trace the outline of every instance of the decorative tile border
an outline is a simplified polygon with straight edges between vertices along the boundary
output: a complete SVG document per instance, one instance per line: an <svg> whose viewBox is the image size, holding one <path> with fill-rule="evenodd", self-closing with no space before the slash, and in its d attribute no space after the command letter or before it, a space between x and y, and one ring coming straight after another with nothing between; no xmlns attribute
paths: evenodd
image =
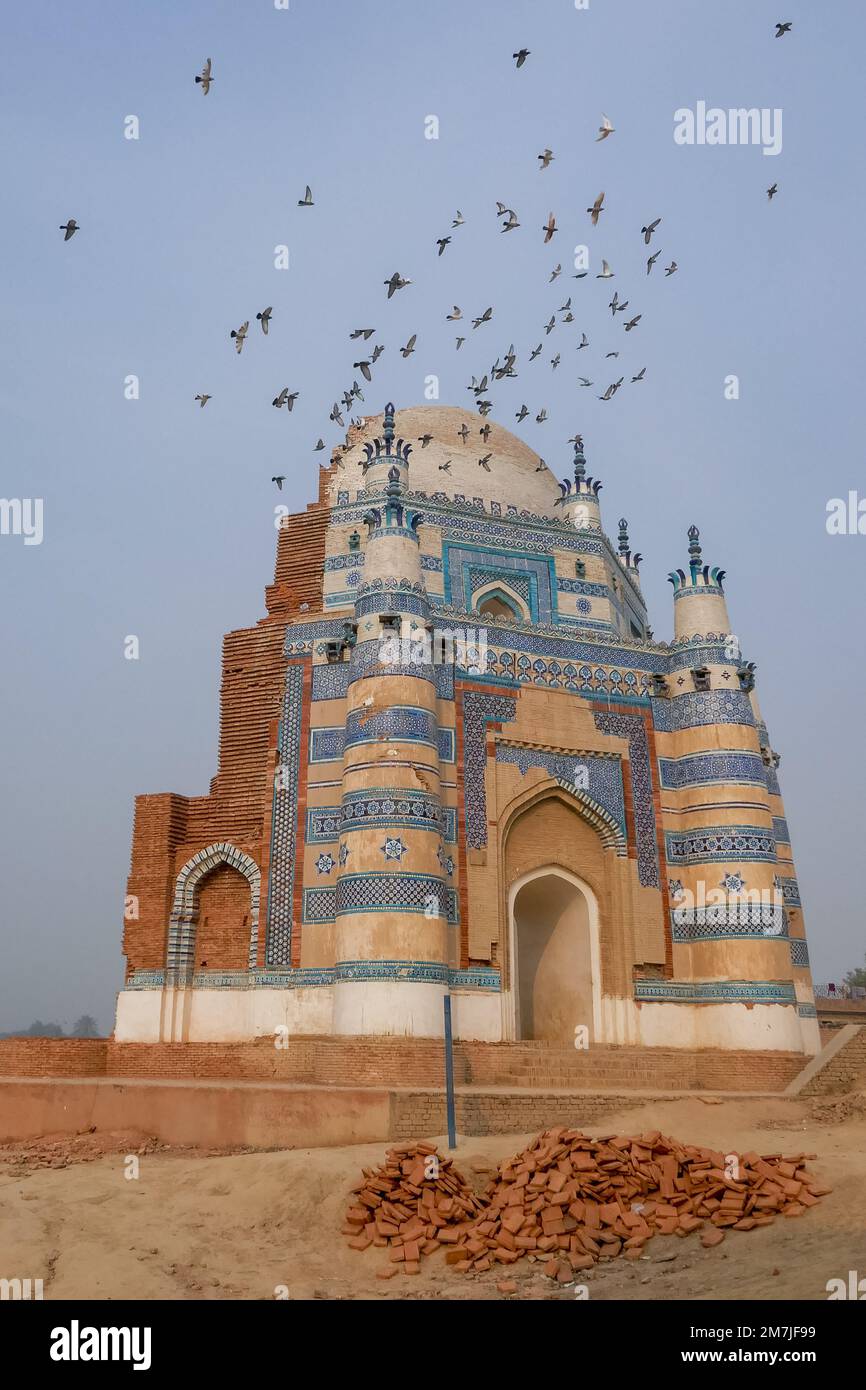
<svg viewBox="0 0 866 1390"><path fill-rule="evenodd" d="M765 770L760 754L733 750L719 750L714 752L690 754L674 759L659 757L660 787L667 790L678 790L706 785L723 783L756 785L763 787L765 783Z"/></svg>
<svg viewBox="0 0 866 1390"><path fill-rule="evenodd" d="M395 705L371 715L363 710L351 711L347 717L345 731L345 746L350 747L386 741L390 743L405 742L437 746L438 740L435 716L429 711L419 707Z"/></svg>
<svg viewBox="0 0 866 1390"><path fill-rule="evenodd" d="M467 849L483 848L487 843L487 828L485 774L487 763L486 734L488 721L507 722L516 718L517 701L513 698L466 690L463 694L463 745L464 797Z"/></svg>
<svg viewBox="0 0 866 1390"><path fill-rule="evenodd" d="M600 756L582 752L566 753L513 745L497 741L495 749L496 761L515 765L523 776L532 768L540 768L569 787L575 785L578 779L577 769L585 769L585 786L581 780L580 789L607 812L625 834L626 820L621 762L618 756Z"/></svg>
<svg viewBox="0 0 866 1390"><path fill-rule="evenodd" d="M302 708L304 668L299 662L287 666L285 688L278 737L279 762L283 771L275 781L272 805L272 819L265 950L265 965L270 966L291 966L292 907L297 831L298 780L300 771Z"/></svg>
<svg viewBox="0 0 866 1390"><path fill-rule="evenodd" d="M773 830L776 841L790 845L791 842L790 833L785 819L780 817L773 817Z"/></svg>
<svg viewBox="0 0 866 1390"><path fill-rule="evenodd" d="M416 982L425 979L426 973L431 967L436 973L435 980L444 979L452 990L469 990L499 993L501 989L501 975L496 969L482 967L462 969L444 967L436 962L379 961L375 962L342 962L339 967L269 969L227 972L196 971L191 980L192 987L199 989L281 989L332 988L336 980L373 979ZM166 988L166 972L162 970L136 970L123 988L136 991ZM376 973L365 975L360 973L370 968Z"/></svg>
<svg viewBox="0 0 866 1390"><path fill-rule="evenodd" d="M786 908L802 908L797 878L791 876L777 875L775 879L776 885L782 894L784 904Z"/></svg>
<svg viewBox="0 0 866 1390"><path fill-rule="evenodd" d="M706 827L688 832L666 832L665 837L667 861L672 865L690 865L721 862L776 861L776 846L772 831L754 826L731 825Z"/></svg>
<svg viewBox="0 0 866 1390"><path fill-rule="evenodd" d="M810 963L807 941L803 938L792 938L790 941L790 957L792 966L803 968L808 968Z"/></svg>
<svg viewBox="0 0 866 1390"><path fill-rule="evenodd" d="M797 1003L793 983L785 982L726 981L690 982L647 980L636 980L634 986L635 1001L694 1004L714 1002L731 1003L762 1003L792 1005Z"/></svg>
<svg viewBox="0 0 866 1390"><path fill-rule="evenodd" d="M815 1004L805 1003L798 1004L798 1016L804 1018L817 1018L817 1010Z"/></svg>
<svg viewBox="0 0 866 1390"><path fill-rule="evenodd" d="M456 924L459 920L456 892L447 888L437 875L369 871L356 874L343 874L338 881L336 891L335 916L391 912L425 915L435 906L437 915L446 917L449 923Z"/></svg>
<svg viewBox="0 0 866 1390"><path fill-rule="evenodd" d="M639 880L642 886L660 887L660 878L651 765L646 726L642 715L616 712L594 711L594 724L601 733L628 739L632 794L632 806L634 822Z"/></svg>
<svg viewBox="0 0 866 1390"><path fill-rule="evenodd" d="M651 702L655 727L658 732L678 732L684 729L715 724L740 724L754 726L755 720L748 694L733 690L713 690L708 692L692 692L669 698L654 698Z"/></svg>

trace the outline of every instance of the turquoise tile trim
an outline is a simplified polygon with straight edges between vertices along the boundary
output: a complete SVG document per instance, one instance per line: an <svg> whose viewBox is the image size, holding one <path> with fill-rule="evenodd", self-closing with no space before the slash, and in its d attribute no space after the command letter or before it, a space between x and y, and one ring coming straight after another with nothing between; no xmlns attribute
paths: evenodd
<svg viewBox="0 0 866 1390"><path fill-rule="evenodd" d="M749 981L689 982L639 980L634 983L634 997L636 1001L693 1004L712 1002L730 1003L745 1002L791 1005L797 1003L793 984L789 982L770 983Z"/></svg>

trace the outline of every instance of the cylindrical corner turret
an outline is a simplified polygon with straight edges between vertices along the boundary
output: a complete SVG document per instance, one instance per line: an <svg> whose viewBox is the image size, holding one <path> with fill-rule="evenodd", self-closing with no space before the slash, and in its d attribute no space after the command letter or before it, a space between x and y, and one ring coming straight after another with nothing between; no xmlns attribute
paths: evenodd
<svg viewBox="0 0 866 1390"><path fill-rule="evenodd" d="M687 639L699 635L727 635L731 630L722 583L726 572L715 566L711 567L702 563L702 553L697 525L689 527L689 572L679 569L671 572L668 577L674 588L675 612L675 640Z"/></svg>
<svg viewBox="0 0 866 1390"><path fill-rule="evenodd" d="M599 529L601 525L600 503L598 495L603 485L599 480L587 476L582 436L578 434L574 436L574 464L573 481L567 478L560 484L561 494L558 505L562 506L563 518L578 529Z"/></svg>

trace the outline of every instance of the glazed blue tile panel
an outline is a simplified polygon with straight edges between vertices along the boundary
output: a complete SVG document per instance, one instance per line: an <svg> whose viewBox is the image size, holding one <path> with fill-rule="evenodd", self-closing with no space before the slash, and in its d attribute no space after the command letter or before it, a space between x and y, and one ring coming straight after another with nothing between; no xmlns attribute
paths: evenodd
<svg viewBox="0 0 866 1390"><path fill-rule="evenodd" d="M712 1002L730 1003L739 1002L785 1004L795 1004L796 1000L793 983L772 983L745 981L705 982L688 982L639 980L634 983L634 999L643 1002L656 1002L693 1004Z"/></svg>
<svg viewBox="0 0 866 1390"><path fill-rule="evenodd" d="M354 569L363 567L365 562L365 551L357 551L328 557L324 561L324 573Z"/></svg>
<svg viewBox="0 0 866 1390"><path fill-rule="evenodd" d="M625 834L626 822L622 773L620 759L594 757L587 755L565 754L496 745L496 760L517 766L523 776L531 768L542 768L553 777L572 784L575 780L575 770L578 765L587 771L587 787L580 787L617 822Z"/></svg>
<svg viewBox="0 0 866 1390"><path fill-rule="evenodd" d="M443 807L444 827L444 839L447 844L457 844L457 812L456 808Z"/></svg>
<svg viewBox="0 0 866 1390"><path fill-rule="evenodd" d="M283 776L275 780L272 805L272 822L270 860L271 865L266 909L265 960L266 965L289 965L291 960L292 906L296 845L298 781L300 768L302 703L304 666L295 662L287 667L285 689L278 734L279 763L284 770Z"/></svg>
<svg viewBox="0 0 866 1390"><path fill-rule="evenodd" d="M744 938L787 939L787 921L783 906L735 903L728 905L712 905L701 908L671 910L671 928L673 941L686 942L731 938Z"/></svg>
<svg viewBox="0 0 866 1390"><path fill-rule="evenodd" d="M469 611L472 607L472 568L479 568L494 572L507 581L510 572L517 576L533 576L535 581L535 599L538 610L532 614L534 620L549 624L555 620L555 571L552 556L542 558L509 550L501 552L488 547L472 549L445 541L443 545L443 557L446 601Z"/></svg>
<svg viewBox="0 0 866 1390"><path fill-rule="evenodd" d="M305 840L306 844L329 844L335 842L339 837L341 829L341 806L309 808L306 817Z"/></svg>
<svg viewBox="0 0 866 1390"><path fill-rule="evenodd" d="M658 758L661 788L675 790L717 783L729 783L765 786L765 771L762 759L759 754L737 751L715 751L714 752L686 755L676 759Z"/></svg>
<svg viewBox="0 0 866 1390"><path fill-rule="evenodd" d="M789 908L800 908L801 904L798 883L795 877L778 875L775 881L782 894L785 906Z"/></svg>
<svg viewBox="0 0 866 1390"><path fill-rule="evenodd" d="M601 732L628 740L632 790L632 805L635 829L639 881L642 886L659 887L660 881L651 767L646 729L642 715L595 711L594 716L595 727Z"/></svg>
<svg viewBox="0 0 866 1390"><path fill-rule="evenodd" d="M349 681L353 682L371 674L376 676L389 675L411 676L431 681L436 677L433 663L412 661L412 656L425 654L410 639L406 639L406 646L401 648L399 654L401 658L398 664L387 665L382 662L382 648L378 635L371 639L365 639L362 631L362 639L357 642L352 651L349 664L350 672ZM402 661L404 654L407 659Z"/></svg>
<svg viewBox="0 0 866 1390"><path fill-rule="evenodd" d="M341 807L342 831L362 830L365 826L406 828L428 830L440 833L443 822L443 811L437 796L418 792L402 795L391 789L365 789L361 791L346 793Z"/></svg>
<svg viewBox="0 0 866 1390"><path fill-rule="evenodd" d="M443 572L443 564L440 557L424 554L420 556L421 568L422 571L437 573Z"/></svg>
<svg viewBox="0 0 866 1390"><path fill-rule="evenodd" d="M455 763L455 730L452 728L439 728L438 733L438 747L439 757L441 762L451 764Z"/></svg>
<svg viewBox="0 0 866 1390"><path fill-rule="evenodd" d="M575 578L557 576L557 591L572 594L577 594L586 596L607 598L611 595L607 584L596 583Z"/></svg>
<svg viewBox="0 0 866 1390"><path fill-rule="evenodd" d="M791 843L789 830L785 818L773 817L773 829L776 840L787 844Z"/></svg>
<svg viewBox="0 0 866 1390"><path fill-rule="evenodd" d="M801 938L796 938L790 940L790 954L791 962L793 966L805 968L809 966L809 956L807 943L805 939Z"/></svg>
<svg viewBox="0 0 866 1390"><path fill-rule="evenodd" d="M409 742L437 746L437 731L435 717L428 711L414 706L393 706L385 710L367 716L363 710L353 711L347 716L345 734L345 747L351 747L369 743L390 742Z"/></svg>
<svg viewBox="0 0 866 1390"><path fill-rule="evenodd" d="M336 916L391 912L425 915L433 903L439 915L445 916L450 924L459 921L456 891L447 888L440 878L434 875L375 871L356 874L342 874L336 889Z"/></svg>
<svg viewBox="0 0 866 1390"><path fill-rule="evenodd" d="M761 827L737 825L733 826L707 827L687 832L667 832L665 836L667 860L672 866L734 861L738 862L753 861L776 862L776 844L772 832Z"/></svg>
<svg viewBox="0 0 866 1390"><path fill-rule="evenodd" d="M305 889L303 893L303 911L302 920L304 924L326 924L331 923L335 920L336 910L336 887Z"/></svg>
<svg viewBox="0 0 866 1390"><path fill-rule="evenodd" d="M447 965L437 962L402 961L388 960L364 960L348 962L338 962L335 971L335 978L337 982L403 981L413 983L430 983L447 985L449 980L449 970Z"/></svg>
<svg viewBox="0 0 866 1390"><path fill-rule="evenodd" d="M310 729L309 752L309 762L314 763L338 761L343 758L345 730L342 726L316 728Z"/></svg>
<svg viewBox="0 0 866 1390"><path fill-rule="evenodd" d="M750 700L744 692L730 690L715 690L707 692L692 692L669 698L655 698L651 701L655 728L661 732L677 732L684 729L715 724L740 724L754 726L755 721Z"/></svg>
<svg viewBox="0 0 866 1390"><path fill-rule="evenodd" d="M674 649L671 654L669 668L672 673L694 669L702 665L726 665L734 668L740 664L740 659L726 655L726 646L724 642L713 644L689 646ZM733 689L738 689L734 684Z"/></svg>
<svg viewBox="0 0 866 1390"><path fill-rule="evenodd" d="M474 691L466 691L463 696L464 791L466 830L466 843L468 848L483 848L487 843L487 829L485 775L487 759L486 742L486 726L489 721L505 722L516 718L516 699L506 696L490 695Z"/></svg>
<svg viewBox="0 0 866 1390"><path fill-rule="evenodd" d="M815 1004L804 1004L802 1003L798 1005L798 1016L805 1018L817 1018L817 1012Z"/></svg>
<svg viewBox="0 0 866 1390"><path fill-rule="evenodd" d="M767 787L770 794L781 796L778 774L776 767L771 765L765 769Z"/></svg>
<svg viewBox="0 0 866 1390"><path fill-rule="evenodd" d="M434 665L433 675L437 697L441 699L454 700L454 665L449 663L439 662Z"/></svg>
<svg viewBox="0 0 866 1390"><path fill-rule="evenodd" d="M365 594L355 600L355 613L359 617L396 611L423 617L427 615L429 605L426 598L407 593L395 593L386 590Z"/></svg>
<svg viewBox="0 0 866 1390"><path fill-rule="evenodd" d="M335 663L317 664L312 665L312 686L311 697L313 701L346 697L350 678L350 666L348 662Z"/></svg>

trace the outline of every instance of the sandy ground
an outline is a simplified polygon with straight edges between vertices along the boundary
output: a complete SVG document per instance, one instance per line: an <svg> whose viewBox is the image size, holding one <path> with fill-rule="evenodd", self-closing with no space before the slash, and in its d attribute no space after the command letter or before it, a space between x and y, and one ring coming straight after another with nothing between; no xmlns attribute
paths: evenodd
<svg viewBox="0 0 866 1390"><path fill-rule="evenodd" d="M388 1263L386 1250L350 1251L339 1233L349 1191L363 1167L381 1162L386 1145L221 1155L162 1149L135 1136L86 1136L74 1143L0 1149L0 1277L43 1277L45 1299L273 1299L281 1285L289 1299L500 1299L497 1281L516 1279L519 1299L575 1298L575 1289L556 1287L530 1262L478 1275L460 1275L445 1265L442 1249L423 1262L420 1275L377 1281L376 1271ZM697 1238L654 1237L640 1262L612 1261L581 1276L591 1299L826 1299L826 1280L866 1269L866 1095L835 1102L727 1101L711 1106L694 1097L633 1107L585 1129L590 1133L637 1133L655 1128L683 1140L730 1151L816 1152L810 1168L835 1190L802 1217L746 1233L729 1233L722 1246L705 1251ZM461 1140L455 1157L468 1178L482 1191L488 1178L472 1170L518 1151L530 1135ZM132 1181L124 1176L126 1156L139 1150L140 1176Z"/></svg>

